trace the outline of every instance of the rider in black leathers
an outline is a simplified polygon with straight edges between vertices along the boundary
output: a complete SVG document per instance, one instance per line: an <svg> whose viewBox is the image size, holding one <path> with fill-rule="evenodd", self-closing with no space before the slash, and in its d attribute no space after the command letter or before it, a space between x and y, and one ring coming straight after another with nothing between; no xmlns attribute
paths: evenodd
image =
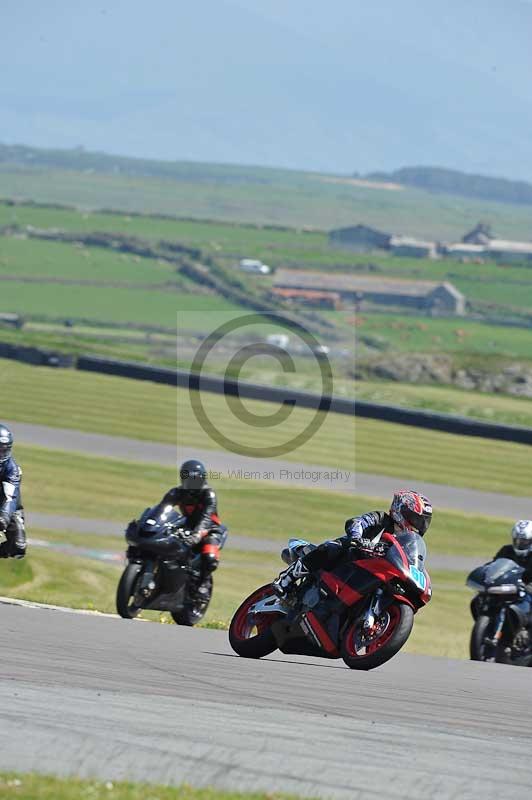
<svg viewBox="0 0 532 800"><path fill-rule="evenodd" d="M13 436L10 430L0 423L0 532L5 534L7 540L0 545L0 558L13 557L19 559L24 558L26 551L26 541L24 517L21 494L21 484L22 472L16 461L12 458Z"/></svg>
<svg viewBox="0 0 532 800"><path fill-rule="evenodd" d="M303 550L304 555L282 572L273 583L274 590L281 599L288 595L297 580L318 569L331 569L346 555L351 547L369 555L383 555L387 549L387 544L372 541L380 532L387 532L393 535L403 532L416 532L423 536L430 525L432 517L432 506L425 496L409 490L400 490L395 492L389 512L373 511L347 520L345 524L345 535L334 540L327 541L307 553Z"/></svg>
<svg viewBox="0 0 532 800"><path fill-rule="evenodd" d="M181 512L187 519L187 530L184 540L190 547L198 549L201 555L201 573L196 592L199 597L209 592L206 582L211 573L218 567L220 550L224 545L227 534L227 530L218 516L216 492L207 484L207 473L203 464L195 458L184 462L180 468L181 485L172 488L164 496L160 504L178 506Z"/></svg>
<svg viewBox="0 0 532 800"><path fill-rule="evenodd" d="M525 569L522 579L526 586L527 591L532 594L532 520L518 520L514 525L511 532L512 544L504 545L495 555L493 560L500 558L505 558L510 559Z"/></svg>

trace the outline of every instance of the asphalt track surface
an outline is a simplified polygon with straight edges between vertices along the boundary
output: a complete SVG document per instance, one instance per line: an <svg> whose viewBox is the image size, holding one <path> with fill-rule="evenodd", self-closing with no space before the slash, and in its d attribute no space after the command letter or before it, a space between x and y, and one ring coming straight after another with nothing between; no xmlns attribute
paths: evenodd
<svg viewBox="0 0 532 800"><path fill-rule="evenodd" d="M240 659L231 652L225 632L136 623L117 619L6 605L1 605L1 641L0 714L2 737L0 768L115 780L126 779L254 791L283 791L311 797L357 800L376 798L420 800L503 800L529 796L532 779L531 673L526 669L405 655L370 673L349 671L341 662L275 654L260 661Z"/></svg>
<svg viewBox="0 0 532 800"><path fill-rule="evenodd" d="M274 459L249 458L218 450L194 449L111 436L16 422L7 422L19 443L66 451L73 451L92 456L108 457L144 463L154 463L175 468L176 463L191 457L200 458L208 464L210 470L226 476L233 471L244 470L254 474L269 472L274 474L273 482L292 487L320 489L389 499L395 489L402 485L410 485L413 481L363 473L350 473L346 482L345 475L337 479L315 478L318 473L322 475L332 468L321 465L312 465ZM425 493L436 508L474 513L501 518L527 518L532 516L532 498L516 497L503 494L454 487L422 481L415 481L415 488Z"/></svg>

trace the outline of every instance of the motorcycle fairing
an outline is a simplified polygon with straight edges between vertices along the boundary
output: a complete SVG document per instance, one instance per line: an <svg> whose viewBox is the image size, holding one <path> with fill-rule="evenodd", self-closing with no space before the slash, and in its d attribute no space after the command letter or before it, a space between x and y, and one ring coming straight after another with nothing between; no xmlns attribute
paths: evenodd
<svg viewBox="0 0 532 800"><path fill-rule="evenodd" d="M303 615L300 624L302 628L316 643L320 647L328 654L332 657L336 658L340 655L335 643L326 628L322 623L314 611L309 611Z"/></svg>

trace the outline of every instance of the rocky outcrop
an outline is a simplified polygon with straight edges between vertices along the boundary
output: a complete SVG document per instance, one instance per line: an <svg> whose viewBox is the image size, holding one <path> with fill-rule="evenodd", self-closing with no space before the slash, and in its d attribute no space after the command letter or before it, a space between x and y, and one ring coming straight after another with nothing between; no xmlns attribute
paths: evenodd
<svg viewBox="0 0 532 800"><path fill-rule="evenodd" d="M459 388L491 393L500 393L523 397L532 398L532 365L518 362L498 366L488 365L486 367L457 365L450 354L400 354L396 353L358 362L352 376L358 380L374 379L416 384L451 385Z"/></svg>

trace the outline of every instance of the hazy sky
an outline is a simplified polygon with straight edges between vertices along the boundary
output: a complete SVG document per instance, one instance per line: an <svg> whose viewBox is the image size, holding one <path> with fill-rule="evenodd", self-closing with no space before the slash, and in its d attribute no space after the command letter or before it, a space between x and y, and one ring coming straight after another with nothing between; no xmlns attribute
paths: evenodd
<svg viewBox="0 0 532 800"><path fill-rule="evenodd" d="M84 4L79 0L2 0L0 35L0 142L63 147L78 146L137 156L275 165L345 172L393 168L408 164L432 164L532 179L532 5L524 0L424 0L328 0L151 0L102 0Z"/></svg>

